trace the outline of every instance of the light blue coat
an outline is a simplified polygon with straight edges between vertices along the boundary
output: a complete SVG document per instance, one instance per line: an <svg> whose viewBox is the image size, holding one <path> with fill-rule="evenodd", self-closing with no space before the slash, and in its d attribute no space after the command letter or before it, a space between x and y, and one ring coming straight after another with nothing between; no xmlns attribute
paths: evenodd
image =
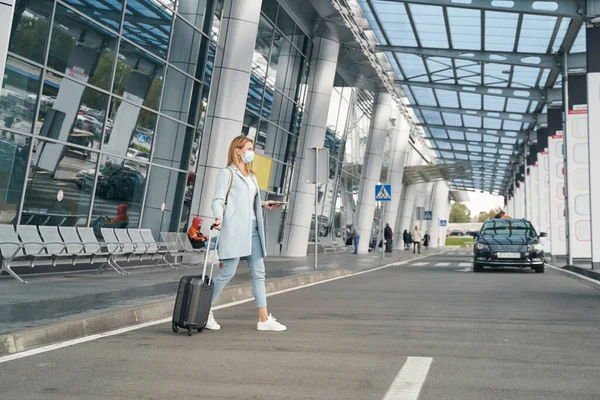
<svg viewBox="0 0 600 400"><path fill-rule="evenodd" d="M215 218L223 218L219 242L218 254L221 259L242 258L250 255L252 251L252 206L255 211L262 250L262 257L266 257L264 226L259 188L255 177L252 177L252 182L256 186L257 194L253 205L249 198L249 187L247 181L237 167L229 166L233 171L233 179L224 216L223 214L225 199L231 176L228 167L220 170L217 177L215 193L212 203L212 210Z"/></svg>

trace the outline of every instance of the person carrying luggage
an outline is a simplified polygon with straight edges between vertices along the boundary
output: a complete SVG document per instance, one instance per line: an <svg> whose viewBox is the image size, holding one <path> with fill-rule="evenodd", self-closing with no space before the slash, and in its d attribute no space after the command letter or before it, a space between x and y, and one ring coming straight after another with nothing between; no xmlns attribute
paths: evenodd
<svg viewBox="0 0 600 400"><path fill-rule="evenodd" d="M254 156L254 141L244 136L237 136L230 144L227 163L228 167L221 170L217 177L215 193L212 203L212 209L215 219L215 228L220 230L218 254L223 264L220 273L214 280L214 290L211 304L214 304L222 290L235 274L240 259L245 258L251 271L253 292L258 313L257 331L285 331L287 328L268 313L265 286L265 273L264 258L266 254L264 228L261 207L265 207L271 210L281 207L281 203L273 202L261 202L258 184L251 166ZM206 327L211 330L219 330L220 326L216 321L211 310Z"/></svg>
<svg viewBox="0 0 600 400"><path fill-rule="evenodd" d="M412 231L411 238L414 246L413 247L413 253L414 255L418 248L418 254L420 254L421 248L421 242L422 240L420 232L418 226L415 226L414 230Z"/></svg>
<svg viewBox="0 0 600 400"><path fill-rule="evenodd" d="M347 229L350 233L350 238L352 239L354 246L354 250L353 254L358 254L358 246L360 238L360 234L358 230L355 226L354 224L347 224L346 227Z"/></svg>

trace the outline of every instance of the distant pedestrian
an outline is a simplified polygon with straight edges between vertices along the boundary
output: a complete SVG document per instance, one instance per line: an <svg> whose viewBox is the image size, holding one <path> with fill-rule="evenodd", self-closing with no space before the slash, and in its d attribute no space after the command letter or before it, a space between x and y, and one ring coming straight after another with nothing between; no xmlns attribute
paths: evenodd
<svg viewBox="0 0 600 400"><path fill-rule="evenodd" d="M350 236L354 244L354 250L353 254L358 254L358 247L360 236L360 234L358 230L355 226L354 224L347 224L347 228L350 232Z"/></svg>
<svg viewBox="0 0 600 400"><path fill-rule="evenodd" d="M404 250L406 251L410 250L411 242L411 234L405 229L403 233Z"/></svg>
<svg viewBox="0 0 600 400"><path fill-rule="evenodd" d="M393 232L391 228L387 222L384 231L384 236L386 247L386 252L391 253L392 251L393 236Z"/></svg>
<svg viewBox="0 0 600 400"><path fill-rule="evenodd" d="M414 230L412 232L411 237L413 245L413 253L414 255L418 249L418 254L420 254L421 250L421 246L422 238L418 226L415 226Z"/></svg>
<svg viewBox="0 0 600 400"><path fill-rule="evenodd" d="M423 238L423 245L427 251L431 243L431 238L428 232L427 231Z"/></svg>

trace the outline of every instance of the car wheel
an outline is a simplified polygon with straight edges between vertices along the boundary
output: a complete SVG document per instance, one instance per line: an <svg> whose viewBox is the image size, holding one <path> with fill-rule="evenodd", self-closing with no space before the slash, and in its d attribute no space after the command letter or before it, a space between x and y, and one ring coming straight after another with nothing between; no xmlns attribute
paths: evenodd
<svg viewBox="0 0 600 400"><path fill-rule="evenodd" d="M473 271L477 273L482 272L483 272L483 266L480 264L475 263L474 266Z"/></svg>
<svg viewBox="0 0 600 400"><path fill-rule="evenodd" d="M544 273L545 269L545 266L543 265L539 266L536 266L534 269L536 273Z"/></svg>

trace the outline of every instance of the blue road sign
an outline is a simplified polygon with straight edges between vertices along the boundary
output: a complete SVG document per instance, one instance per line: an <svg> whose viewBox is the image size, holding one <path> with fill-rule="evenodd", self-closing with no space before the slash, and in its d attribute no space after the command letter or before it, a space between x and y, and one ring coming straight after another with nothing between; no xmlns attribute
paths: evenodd
<svg viewBox="0 0 600 400"><path fill-rule="evenodd" d="M375 188L375 201L391 201L391 185L376 185Z"/></svg>
<svg viewBox="0 0 600 400"><path fill-rule="evenodd" d="M440 227L447 227L447 220L440 220Z"/></svg>
<svg viewBox="0 0 600 400"><path fill-rule="evenodd" d="M140 143L145 143L147 138L146 135L140 134L138 132L137 137L137 141Z"/></svg>
<svg viewBox="0 0 600 400"><path fill-rule="evenodd" d="M432 211L424 211L424 220L432 220Z"/></svg>

